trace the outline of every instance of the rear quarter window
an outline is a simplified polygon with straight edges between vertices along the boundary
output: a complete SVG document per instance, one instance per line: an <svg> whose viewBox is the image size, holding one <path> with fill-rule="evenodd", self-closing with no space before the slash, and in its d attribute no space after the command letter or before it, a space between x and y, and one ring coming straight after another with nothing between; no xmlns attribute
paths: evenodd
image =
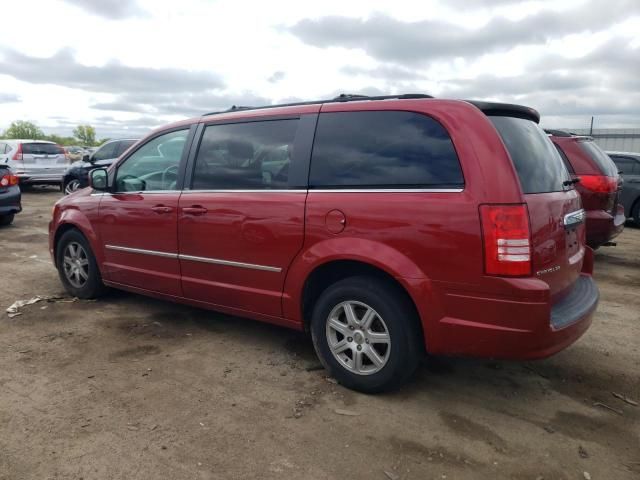
<svg viewBox="0 0 640 480"><path fill-rule="evenodd" d="M501 116L489 116L490 119L498 131L507 149L516 169L522 189L525 194L556 192L565 190L563 183L569 179L569 174L560 155L549 138L538 124L526 119Z"/></svg>
<svg viewBox="0 0 640 480"><path fill-rule="evenodd" d="M578 142L580 146L595 163L603 175L614 177L618 177L618 170L613 161L593 140L583 140Z"/></svg>
<svg viewBox="0 0 640 480"><path fill-rule="evenodd" d="M320 114L313 147L309 184L310 188L363 189L372 188L463 188L464 180L459 161L449 134L439 122L422 114L400 111L367 111L363 112L336 112Z"/></svg>

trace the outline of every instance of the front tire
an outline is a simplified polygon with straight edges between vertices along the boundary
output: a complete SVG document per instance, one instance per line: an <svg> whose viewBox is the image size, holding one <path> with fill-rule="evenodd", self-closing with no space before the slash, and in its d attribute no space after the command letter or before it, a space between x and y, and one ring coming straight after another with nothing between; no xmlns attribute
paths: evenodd
<svg viewBox="0 0 640 480"><path fill-rule="evenodd" d="M87 240L79 231L74 229L64 233L58 243L56 251L56 263L60 279L68 293L82 299L90 299L98 297L104 294L106 289L102 281L95 257Z"/></svg>
<svg viewBox="0 0 640 480"><path fill-rule="evenodd" d="M314 307L311 323L311 332L316 353L327 370L341 384L349 388L367 393L374 393L396 389L410 378L418 366L422 352L423 338L413 306L399 287L389 282L373 277L358 276L344 279L327 288L320 296Z"/></svg>
<svg viewBox="0 0 640 480"><path fill-rule="evenodd" d="M13 222L15 214L10 214L8 215L6 215L0 216L0 226L7 226L11 224Z"/></svg>
<svg viewBox="0 0 640 480"><path fill-rule="evenodd" d="M63 190L66 195L68 195L75 192L76 191L81 188L79 179L72 179L65 183L64 186Z"/></svg>

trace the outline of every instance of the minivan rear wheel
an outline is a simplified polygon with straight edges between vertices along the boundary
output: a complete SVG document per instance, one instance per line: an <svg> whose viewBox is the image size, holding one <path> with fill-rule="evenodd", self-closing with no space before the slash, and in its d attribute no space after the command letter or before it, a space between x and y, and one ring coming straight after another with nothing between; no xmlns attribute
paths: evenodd
<svg viewBox="0 0 640 480"><path fill-rule="evenodd" d="M349 388L367 393L386 391L397 388L409 379L419 364L423 341L413 306L399 288L389 282L373 277L358 276L344 279L327 288L320 296L313 309L311 328L313 343L317 354L328 372L340 383Z"/></svg>
<svg viewBox="0 0 640 480"><path fill-rule="evenodd" d="M104 294L106 289L102 281L95 257L88 242L82 233L74 229L64 233L58 242L56 252L56 264L60 279L69 294L82 299L89 299L98 297Z"/></svg>

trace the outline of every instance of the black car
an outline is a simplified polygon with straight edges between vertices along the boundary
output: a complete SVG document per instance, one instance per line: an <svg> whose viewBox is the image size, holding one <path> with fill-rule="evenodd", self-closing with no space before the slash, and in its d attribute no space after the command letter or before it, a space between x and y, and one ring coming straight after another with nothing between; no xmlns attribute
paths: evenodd
<svg viewBox="0 0 640 480"><path fill-rule="evenodd" d="M86 155L82 160L72 163L63 176L62 188L65 194L70 194L81 188L88 186L88 172L93 169L101 167L106 167L110 165L125 151L137 141L137 139L120 139L109 141L105 143L98 149L90 155Z"/></svg>
<svg viewBox="0 0 640 480"><path fill-rule="evenodd" d="M21 212L21 192L18 183L18 177L13 174L8 165L4 164L0 164L0 226L4 226L12 224L15 214Z"/></svg>
<svg viewBox="0 0 640 480"><path fill-rule="evenodd" d="M620 198L621 203L624 205L625 215L636 226L640 227L640 153L620 152L607 152L616 165L624 181Z"/></svg>

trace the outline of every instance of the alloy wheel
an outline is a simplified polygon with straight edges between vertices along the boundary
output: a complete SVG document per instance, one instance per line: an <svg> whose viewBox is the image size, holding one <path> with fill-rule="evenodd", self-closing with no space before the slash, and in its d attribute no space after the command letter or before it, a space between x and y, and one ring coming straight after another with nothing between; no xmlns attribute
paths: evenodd
<svg viewBox="0 0 640 480"><path fill-rule="evenodd" d="M70 242L66 247L64 251L63 262L64 276L74 288L81 288L85 285L89 278L89 262L87 254L83 246L76 242Z"/></svg>
<svg viewBox="0 0 640 480"><path fill-rule="evenodd" d="M67 183L64 190L66 194L70 194L76 191L80 188L80 181L76 179L73 179Z"/></svg>
<svg viewBox="0 0 640 480"><path fill-rule="evenodd" d="M326 336L331 353L340 364L351 372L360 375L369 375L379 372L386 364L390 356L391 340L388 328L381 316L371 307L364 303L356 301L344 301L333 308L326 321Z"/></svg>

